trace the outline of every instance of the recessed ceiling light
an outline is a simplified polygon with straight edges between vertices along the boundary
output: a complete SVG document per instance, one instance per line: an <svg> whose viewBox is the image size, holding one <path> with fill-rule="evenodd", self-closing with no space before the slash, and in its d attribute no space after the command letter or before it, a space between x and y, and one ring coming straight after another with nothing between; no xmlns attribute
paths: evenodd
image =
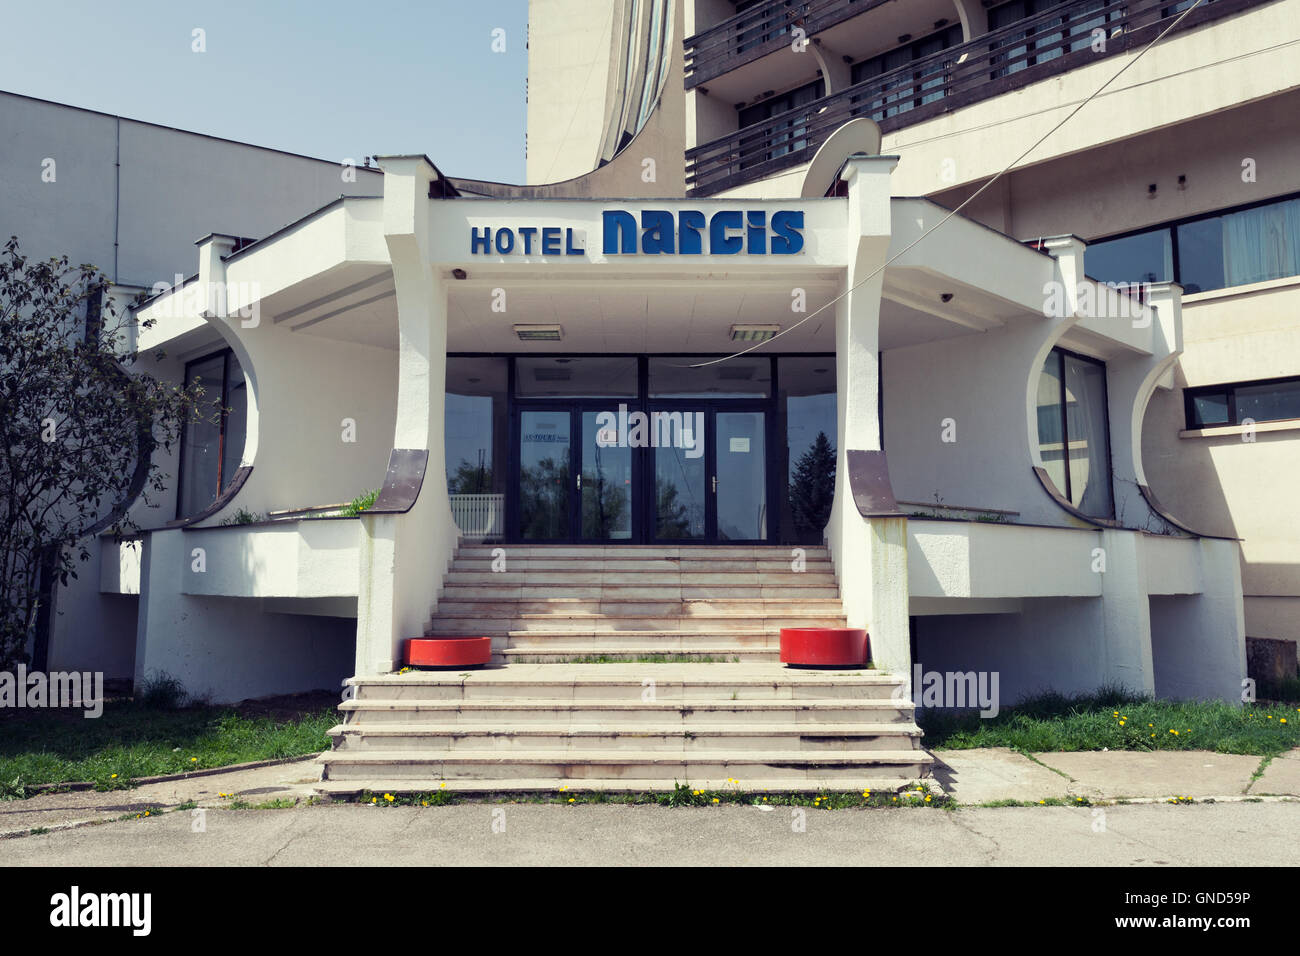
<svg viewBox="0 0 1300 956"><path fill-rule="evenodd" d="M731 325L730 332L731 341L765 341L771 339L781 330L781 326L777 324L749 325L739 325Z"/></svg>
<svg viewBox="0 0 1300 956"><path fill-rule="evenodd" d="M562 339L563 331L561 326L557 324L552 325L534 324L515 324L512 329L521 341L558 341Z"/></svg>

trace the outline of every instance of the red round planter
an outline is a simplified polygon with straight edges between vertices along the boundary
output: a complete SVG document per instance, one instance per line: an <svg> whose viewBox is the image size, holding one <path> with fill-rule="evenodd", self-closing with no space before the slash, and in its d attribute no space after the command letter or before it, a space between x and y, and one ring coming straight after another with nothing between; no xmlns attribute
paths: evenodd
<svg viewBox="0 0 1300 956"><path fill-rule="evenodd" d="M486 665L491 659L491 639L487 637L468 637L464 638L432 638L410 639L406 640L406 663L410 666L439 667L465 667Z"/></svg>
<svg viewBox="0 0 1300 956"><path fill-rule="evenodd" d="M863 666L868 662L869 642L866 629L844 628L780 628L780 662L796 666Z"/></svg>

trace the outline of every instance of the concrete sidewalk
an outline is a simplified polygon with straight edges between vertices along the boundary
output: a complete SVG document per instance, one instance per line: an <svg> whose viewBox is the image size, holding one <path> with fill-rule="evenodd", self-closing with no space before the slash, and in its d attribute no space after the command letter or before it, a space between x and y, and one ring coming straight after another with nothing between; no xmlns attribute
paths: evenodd
<svg viewBox="0 0 1300 956"><path fill-rule="evenodd" d="M1260 796L1300 796L1300 748L1270 760L1258 779L1253 779L1263 760L1255 756L1224 755L1208 751L1158 752L1083 752L1038 754L1028 757L1006 749L935 750L934 781L959 804L974 805L1003 800L1034 803L1047 798L1103 800L1168 798L1174 796L1237 798ZM304 800L313 795L319 767L311 756L287 763L142 785L132 789L105 792L89 791L44 794L27 799L0 802L0 837L25 835L38 828L56 830L174 808L189 801L210 808L230 805L220 794L234 794L252 805L286 797Z"/></svg>
<svg viewBox="0 0 1300 956"><path fill-rule="evenodd" d="M974 805L1003 800L1034 802L1044 799L1084 797L1089 800L1158 799L1179 796L1198 798L1243 798L1259 796L1300 796L1300 748L1267 761L1261 776L1255 777L1265 759L1257 756L1222 754L1210 751L1088 751L1042 753L1028 756L1003 748L965 750L936 750L933 774L942 789L961 804Z"/></svg>

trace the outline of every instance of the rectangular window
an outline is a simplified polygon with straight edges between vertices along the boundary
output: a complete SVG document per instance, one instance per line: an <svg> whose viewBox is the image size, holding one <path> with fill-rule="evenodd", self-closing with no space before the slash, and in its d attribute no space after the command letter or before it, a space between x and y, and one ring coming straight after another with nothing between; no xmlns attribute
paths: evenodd
<svg viewBox="0 0 1300 956"><path fill-rule="evenodd" d="M716 397L739 398L765 398L771 396L771 357L742 357L715 364L692 367L701 363L713 361L713 357L664 357L652 356L649 360L649 397L654 398L707 398Z"/></svg>
<svg viewBox="0 0 1300 956"><path fill-rule="evenodd" d="M1191 429L1256 422L1280 421L1300 419L1300 377L1286 378L1192 388L1184 391L1187 429Z"/></svg>
<svg viewBox="0 0 1300 956"><path fill-rule="evenodd" d="M187 363L185 370L185 386L200 385L203 391L195 419L187 423L182 437L178 486L177 518L190 517L204 510L228 487L239 467L244 449L247 418L247 396L245 379L238 360L230 349Z"/></svg>
<svg viewBox="0 0 1300 956"><path fill-rule="evenodd" d="M1047 358L1039 381L1037 405L1040 455L1049 476L1064 498L1083 513L1098 518L1114 518L1114 507L1111 474L1105 364L1055 348Z"/></svg>
<svg viewBox="0 0 1300 956"><path fill-rule="evenodd" d="M532 398L635 397L638 393L638 363L636 357L563 356L551 358L519 358L516 362L515 396Z"/></svg>
<svg viewBox="0 0 1300 956"><path fill-rule="evenodd" d="M1201 216L1090 244L1086 253L1086 271L1089 276L1101 282L1180 282L1186 295L1300 275L1300 197L1289 197L1248 207Z"/></svg>

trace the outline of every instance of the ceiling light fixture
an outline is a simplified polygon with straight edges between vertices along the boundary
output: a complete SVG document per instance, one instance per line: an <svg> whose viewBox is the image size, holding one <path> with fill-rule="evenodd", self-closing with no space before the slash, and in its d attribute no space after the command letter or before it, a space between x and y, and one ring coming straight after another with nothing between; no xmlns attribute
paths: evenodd
<svg viewBox="0 0 1300 956"><path fill-rule="evenodd" d="M563 331L561 326L557 324L550 325L540 324L517 324L512 327L514 332L521 341L558 341L562 339Z"/></svg>
<svg viewBox="0 0 1300 956"><path fill-rule="evenodd" d="M730 326L730 337L731 341L756 342L767 341L775 336L781 330L781 326L777 324L760 324L752 325L738 324Z"/></svg>

